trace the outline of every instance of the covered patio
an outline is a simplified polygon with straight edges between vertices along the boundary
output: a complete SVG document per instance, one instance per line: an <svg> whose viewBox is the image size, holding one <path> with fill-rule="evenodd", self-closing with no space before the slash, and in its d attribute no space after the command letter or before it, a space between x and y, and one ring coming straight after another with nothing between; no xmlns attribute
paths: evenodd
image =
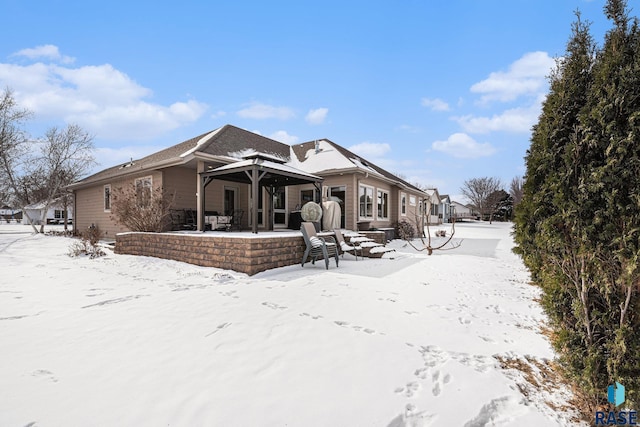
<svg viewBox="0 0 640 427"><path fill-rule="evenodd" d="M258 234L258 225L259 201L257 196L264 186L269 196L266 201L267 217L266 230L274 230L274 220L273 195L277 188L295 185L312 184L317 190L316 194L321 194L321 187L323 178L286 165L284 160L264 153L255 153L244 157L242 161L222 166L209 171L199 172L198 188L197 231L205 231L205 206L206 198L205 189L213 180L217 179L250 185L250 214L251 232Z"/></svg>

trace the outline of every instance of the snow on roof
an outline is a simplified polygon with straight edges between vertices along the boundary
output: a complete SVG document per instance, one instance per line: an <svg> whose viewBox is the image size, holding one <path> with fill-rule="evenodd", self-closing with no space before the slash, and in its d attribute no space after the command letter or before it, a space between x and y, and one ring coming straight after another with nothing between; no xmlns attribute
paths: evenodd
<svg viewBox="0 0 640 427"><path fill-rule="evenodd" d="M231 171L255 164L259 164L272 169L295 174L309 177L309 178L321 180L321 178L303 170L294 167L290 165L268 160L269 159L252 158L233 163L216 168L214 171Z"/></svg>
<svg viewBox="0 0 640 427"><path fill-rule="evenodd" d="M220 131L225 126L218 128L202 137L197 141L195 146L187 151L181 154L179 157L183 158L197 151L200 147L201 146L208 141Z"/></svg>
<svg viewBox="0 0 640 427"><path fill-rule="evenodd" d="M324 139L317 141L317 150L315 147L306 151L304 160L300 161L296 155L292 152L291 159L288 163L293 167L313 173L337 169L349 169L358 168L368 172L377 174L379 173L369 166L365 162L358 158L348 158L338 150L329 142Z"/></svg>
<svg viewBox="0 0 640 427"><path fill-rule="evenodd" d="M292 152L291 161L287 163L298 169L304 170L312 173L322 171L334 169L342 169L353 168L354 164L347 159L326 140L318 140L318 151L315 148L307 150L305 154L305 159L301 163Z"/></svg>
<svg viewBox="0 0 640 427"><path fill-rule="evenodd" d="M236 159L245 159L249 157L260 157L264 159L271 160L277 163L281 163L289 160L283 156L279 156L275 154L272 154L258 151L250 148L234 152L227 152L227 156Z"/></svg>

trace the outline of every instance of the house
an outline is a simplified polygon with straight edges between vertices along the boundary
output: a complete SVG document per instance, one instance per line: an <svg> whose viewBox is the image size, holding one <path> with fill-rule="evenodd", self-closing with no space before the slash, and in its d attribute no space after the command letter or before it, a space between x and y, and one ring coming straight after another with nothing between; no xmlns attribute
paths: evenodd
<svg viewBox="0 0 640 427"><path fill-rule="evenodd" d="M452 208L451 216L457 219L475 219L476 215L473 209L468 205L464 205L456 201L451 201L451 210Z"/></svg>
<svg viewBox="0 0 640 427"><path fill-rule="evenodd" d="M383 228L392 227L394 223L403 219L414 221L420 216L420 207L427 194L415 186L394 175L341 146L327 139L322 139L292 146L291 165L324 178L322 194L322 200L337 200L341 208L341 227L349 229L364 229L368 227ZM311 197L312 186L300 186L300 204Z"/></svg>
<svg viewBox="0 0 640 427"><path fill-rule="evenodd" d="M22 217L22 211L19 209L15 209L9 206L5 205L0 208L0 216L2 220L7 222L16 221L21 221Z"/></svg>
<svg viewBox="0 0 640 427"><path fill-rule="evenodd" d="M240 226L244 229L299 228L299 222L295 218L302 205L309 201L336 200L341 208L341 226L350 229L367 226L378 227L391 227L393 223L405 217L411 219L427 195L423 191L333 142L326 139L298 144L291 146L230 125L226 125L143 158L103 170L69 186L75 196L75 220L77 229L82 230L93 224L99 227L107 237L114 238L116 233L128 231L113 220L111 210L112 193L120 188L131 186L144 191L160 188L173 196L173 209L187 212L193 216L198 230L204 230L209 213L226 213L239 210L244 212Z"/></svg>
<svg viewBox="0 0 640 427"><path fill-rule="evenodd" d="M64 222L65 214L65 207L62 198L58 198L53 201L45 212L46 202L44 201L28 205L24 207L25 214L22 221L23 224L30 225L32 220L35 225L40 225L44 217L45 224L60 224ZM66 215L68 222L73 222L73 210L71 204L66 207Z"/></svg>
<svg viewBox="0 0 640 427"><path fill-rule="evenodd" d="M441 199L437 189L426 189L425 191L427 195L426 202L426 210L427 214L426 217L426 221L430 224L438 224L441 222L440 213L440 209Z"/></svg>
<svg viewBox="0 0 640 427"><path fill-rule="evenodd" d="M442 223L446 223L450 222L451 214L451 201L449 195L440 195L440 200L441 202L439 208L439 217Z"/></svg>

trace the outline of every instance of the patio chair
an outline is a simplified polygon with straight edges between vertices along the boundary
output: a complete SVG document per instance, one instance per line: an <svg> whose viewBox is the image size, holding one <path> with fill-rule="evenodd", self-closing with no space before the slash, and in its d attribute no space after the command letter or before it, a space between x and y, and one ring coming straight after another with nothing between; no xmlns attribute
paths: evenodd
<svg viewBox="0 0 640 427"><path fill-rule="evenodd" d="M231 218L231 223L228 229L228 230L232 230L241 231L242 227L242 221L244 213L244 210L240 209L235 209L237 210L233 210Z"/></svg>
<svg viewBox="0 0 640 427"><path fill-rule="evenodd" d="M302 267L310 256L314 265L317 258L322 255L325 261L327 271L329 267L329 257L334 256L336 263L336 267L338 267L339 261L338 248L334 238L330 236L324 237L317 236L314 224L310 222L302 222L300 229L303 235L306 246L302 261Z"/></svg>
<svg viewBox="0 0 640 427"><path fill-rule="evenodd" d="M345 240L343 235L340 229L334 229L335 234L337 243L338 244L344 259L344 253L350 253L354 255L357 261L358 257L358 252L360 252L360 256L363 257L363 250L361 246L356 243L348 244Z"/></svg>

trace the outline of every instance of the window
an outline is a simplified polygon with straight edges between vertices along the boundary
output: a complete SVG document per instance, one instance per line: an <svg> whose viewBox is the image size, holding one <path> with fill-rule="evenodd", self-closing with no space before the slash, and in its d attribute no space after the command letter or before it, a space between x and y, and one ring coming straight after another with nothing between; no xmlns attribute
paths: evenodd
<svg viewBox="0 0 640 427"><path fill-rule="evenodd" d="M140 178L135 180L135 185L136 195L137 201L139 206L144 207L148 207L151 201L152 191L152 177L148 177Z"/></svg>
<svg viewBox="0 0 640 427"><path fill-rule="evenodd" d="M359 186L359 216L362 218L373 218L373 188L366 186Z"/></svg>
<svg viewBox="0 0 640 427"><path fill-rule="evenodd" d="M431 207L431 215L438 215L438 209L439 205L435 204L432 204Z"/></svg>
<svg viewBox="0 0 640 427"><path fill-rule="evenodd" d="M111 185L105 185L104 188L104 211L108 211L107 212L111 210Z"/></svg>
<svg viewBox="0 0 640 427"><path fill-rule="evenodd" d="M406 215L407 212L406 207L406 195L405 193L401 193L401 213L402 215Z"/></svg>
<svg viewBox="0 0 640 427"><path fill-rule="evenodd" d="M416 206L416 197L414 195L410 195L409 200L409 204L412 206Z"/></svg>
<svg viewBox="0 0 640 427"><path fill-rule="evenodd" d="M378 190L377 193L378 200L377 198L378 218L381 219L388 219L388 199L389 195L386 191Z"/></svg>
<svg viewBox="0 0 640 427"><path fill-rule="evenodd" d="M314 194L315 190L311 189L307 190L301 190L300 195L301 193L301 205L303 205L310 201L314 201Z"/></svg>
<svg viewBox="0 0 640 427"><path fill-rule="evenodd" d="M64 219L64 210L54 210L54 218L57 219Z"/></svg>

